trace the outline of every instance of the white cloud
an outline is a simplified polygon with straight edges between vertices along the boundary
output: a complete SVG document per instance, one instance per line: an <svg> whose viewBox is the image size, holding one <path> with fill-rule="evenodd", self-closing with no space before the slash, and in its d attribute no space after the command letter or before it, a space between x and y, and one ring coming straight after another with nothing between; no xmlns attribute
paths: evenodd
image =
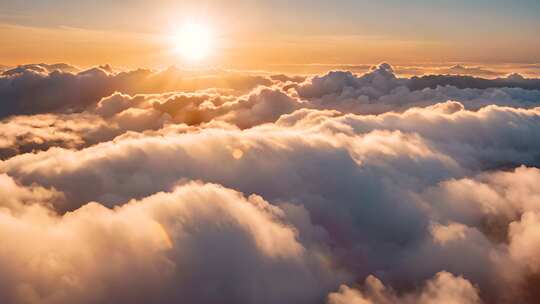
<svg viewBox="0 0 540 304"><path fill-rule="evenodd" d="M258 196L243 197L240 193L215 185L196 183L189 183L178 187L169 193L159 193L138 201L132 201L115 210L108 209L97 203L90 203L73 212L60 216L40 205L20 205L18 214L0 208L0 234L3 244L0 254L0 290L5 303L112 303L140 301L157 303L182 301L212 303L232 302L251 303L282 303L289 300L298 303L312 303L320 300L324 294L347 276L328 267L328 257L324 261L314 248L306 248L298 242L296 230L287 224L282 210L270 205ZM29 190L15 186L15 191L24 192Z"/></svg>
<svg viewBox="0 0 540 304"><path fill-rule="evenodd" d="M491 80L459 76L396 77L391 66L383 64L360 76L345 71L312 78L246 75L238 72L206 71L209 75L180 70L115 72L106 66L72 74L67 66L36 65L20 67L0 76L1 124L0 147L0 237L5 245L0 248L0 291L6 303L126 303L138 301L155 304L182 301L193 303L321 303L328 297L328 303L510 303L536 303L539 298L533 287L539 276L538 246L540 161L540 92L534 88L538 80L512 77Z"/></svg>
<svg viewBox="0 0 540 304"><path fill-rule="evenodd" d="M411 304L415 303L420 304L477 304L481 303L478 290L467 280L461 277L457 277L447 272L438 272L434 278L426 282L422 290L415 294L414 293L398 296L392 290L387 288L376 278L372 276L367 278L364 286L365 292L351 288L345 285L341 286L338 292L329 294L327 304Z"/></svg>

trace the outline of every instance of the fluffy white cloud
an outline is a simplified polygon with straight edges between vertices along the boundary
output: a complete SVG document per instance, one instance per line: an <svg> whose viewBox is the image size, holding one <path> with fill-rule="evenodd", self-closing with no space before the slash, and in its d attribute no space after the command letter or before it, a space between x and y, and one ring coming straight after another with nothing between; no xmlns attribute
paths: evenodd
<svg viewBox="0 0 540 304"><path fill-rule="evenodd" d="M402 113L391 112L376 116L372 115L341 115L337 112L325 111L301 110L291 114L282 116L277 124L283 126L306 128L315 128L320 132L343 132L351 134L363 134L378 130L398 131L408 133L416 133L442 152L451 156L467 167L473 167L496 168L504 166L514 166L523 164L538 165L540 147L538 141L533 139L540 137L540 108L526 109L519 109L507 107L489 106L476 111L465 110L462 104L450 101L423 108L414 108Z"/></svg>
<svg viewBox="0 0 540 304"><path fill-rule="evenodd" d="M329 294L327 304L405 304L409 303L424 304L477 304L481 303L478 290L467 280L461 277L457 277L447 272L440 272L431 280L427 281L423 289L416 294L406 294L398 297L392 290L387 288L376 278L372 276L367 278L364 286L365 292L351 288L345 285L341 286L338 292Z"/></svg>
<svg viewBox="0 0 540 304"><path fill-rule="evenodd" d="M162 71L138 70L123 72L115 72L108 66L102 66L79 72L61 65L27 65L3 72L0 76L0 118L12 115L45 113L54 112L78 112L96 103L102 98L110 95L116 91L132 94L141 93L163 93L173 91L193 91L214 88L230 89L236 92L244 93L260 85L271 86L277 81L265 76L249 75L226 71L207 71L207 75L171 68Z"/></svg>
<svg viewBox="0 0 540 304"><path fill-rule="evenodd" d="M132 201L111 211L98 203L90 203L73 212L59 216L43 205L33 205L20 201L17 214L11 207L0 209L0 233L3 243L0 253L0 290L5 303L124 303L133 302L158 303L184 301L195 303L221 303L226 302L249 303L282 303L289 300L298 303L312 303L322 300L323 294L348 277L329 267L329 257L322 258L324 253L312 248L306 248L298 242L296 230L287 223L283 211L269 204L258 196L243 197L240 193L215 185L196 183L189 183L178 187L169 193L159 193L138 201ZM4 176L1 180L23 196L28 195L29 190L15 185ZM14 195L10 200L19 199Z"/></svg>
<svg viewBox="0 0 540 304"><path fill-rule="evenodd" d="M22 66L0 75L0 98L7 98L0 111L5 118L0 121L0 237L6 245L0 248L0 291L6 303L164 303L186 301L193 303L322 303L327 297L328 303L536 303L540 297L533 287L540 277L539 242L540 125L537 80L514 76L492 80L458 76L397 77L391 65L383 64L360 76L346 71L308 78L279 75L269 77L219 71L193 72L176 70L115 72L107 66L73 74L69 66L45 65ZM367 281L356 287L350 283Z"/></svg>
<svg viewBox="0 0 540 304"><path fill-rule="evenodd" d="M393 71L392 67L387 64L382 64L366 74L358 76L350 72L331 72L323 76L317 76L294 87L295 92L301 97L308 99L316 108L333 109L345 112L364 114L379 114L391 111L404 111L412 107L421 106L426 106L451 100L459 101L468 109L476 110L487 105L495 105L521 107L537 107L540 94L540 81L536 79L516 79L512 78L491 80L461 76L428 76L409 78L397 78Z"/></svg>

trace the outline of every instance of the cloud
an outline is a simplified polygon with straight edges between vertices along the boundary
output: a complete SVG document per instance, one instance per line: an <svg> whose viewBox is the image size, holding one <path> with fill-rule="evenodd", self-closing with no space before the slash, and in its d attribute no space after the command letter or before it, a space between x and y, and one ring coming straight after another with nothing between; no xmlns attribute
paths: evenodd
<svg viewBox="0 0 540 304"><path fill-rule="evenodd" d="M462 271L474 271L469 276L478 276L482 272L489 275L482 280L474 280L485 289L493 292L484 294L492 302L507 302L518 301L528 303L536 302L539 298L533 287L538 277L539 262L537 256L538 241L535 235L538 212L538 191L534 185L540 181L540 169L521 167L511 171L504 171L481 174L473 178L453 179L441 183L435 187L426 189L420 196L423 203L430 211L432 220L449 224L447 225L436 224L432 226L432 237L450 255L467 255L472 264ZM445 267L456 272L458 265ZM492 291L502 287L500 294Z"/></svg>
<svg viewBox="0 0 540 304"><path fill-rule="evenodd" d="M529 118L538 116L533 110L516 110L494 107L488 113L467 111L458 105L450 103L388 116L337 116L312 110L310 114L319 114L308 121L291 121L298 113L283 117L276 125L266 125L246 130L205 127L192 131L163 130L146 133L129 133L115 139L114 143L105 143L78 151L54 149L38 154L16 156L2 163L2 170L28 186L35 183L63 191L69 204L54 205L59 212L78 209L88 201L95 200L112 207L134 198L142 198L156 192L172 189L179 179L193 179L222 184L248 194L257 193L272 202L287 204L286 212L299 213L298 208L307 212L303 218L294 217L300 237L306 243L328 248L336 261L360 277L383 272L382 278L400 289L424 280L438 271L445 270L467 275L484 288L495 288L490 278L495 263L485 257L497 246L490 241L494 233L481 225L488 217L480 213L477 222L454 216L450 208L457 208L459 201L451 196L451 192L436 192L445 182L482 171L485 163L497 164L527 158L517 152L506 152L504 147L516 147L513 141L496 143L500 153L484 159L486 144L499 137L478 133L452 131L455 125L468 129L461 120L490 126L476 129L499 130L490 117L507 111L516 118L515 125L527 126ZM463 226L456 236L443 236L430 228L434 222L445 228L449 220ZM459 262L451 252L467 252L472 262ZM480 187L469 187L457 193L476 193ZM529 159L534 160L536 149L532 146L522 148L532 153ZM422 267L413 271L408 265L417 265L419 260L424 261ZM441 202L442 207L425 208L433 202ZM243 152L239 160L234 157L235 149ZM467 152L447 148L465 146ZM430 123L437 123L442 133L438 133ZM525 142L534 143L535 132ZM405 129L405 122L416 129ZM400 118L403 122L402 129L390 127L400 126ZM370 126L374 119L379 125ZM522 138L526 133L519 127Z"/></svg>
<svg viewBox="0 0 540 304"><path fill-rule="evenodd" d="M21 68L14 73L4 73L0 78L0 98L3 102L0 108L0 117L4 117L15 114L27 114L46 113L54 111L73 111L80 110L86 106L104 96L112 93L113 89L110 83L111 76L104 70L97 68L82 72L78 74L65 73L57 70L50 73L46 71L26 68Z"/></svg>
<svg viewBox="0 0 540 304"><path fill-rule="evenodd" d="M540 261L539 257L540 249L540 238L538 232L540 228L540 212L525 212L520 220L512 223L509 228L510 246L510 253L513 259L524 262L529 267L531 272L536 273L540 273Z"/></svg>
<svg viewBox="0 0 540 304"><path fill-rule="evenodd" d="M192 125L218 120L234 124L241 128L248 128L262 124L276 121L281 115L290 113L299 108L305 106L302 102L290 97L280 90L275 88L262 88L252 91L247 95L236 98L230 96L226 96L202 94L189 94L177 95L153 106L158 110L171 115L176 122Z"/></svg>
<svg viewBox="0 0 540 304"><path fill-rule="evenodd" d="M382 64L362 76L358 76L350 72L331 72L323 76L317 76L293 88L300 97L310 100L314 107L325 109L334 109L342 112L364 114L379 114L391 111L404 111L415 106L427 106L452 100L461 102L468 109L476 110L488 105L496 105L528 108L537 106L540 93L538 79L526 79L515 76L491 80L464 76L452 76L432 75L410 78L397 78L389 64Z"/></svg>
<svg viewBox="0 0 540 304"><path fill-rule="evenodd" d="M61 147L73 149L78 149L109 140L128 131L139 131L159 129L165 125L171 118L165 113L152 109L148 102L154 100L152 96L137 96L133 97L116 93L100 101L96 109L81 113L63 114L53 114L21 115L8 118L0 121L0 126L3 131L0 135L0 158L5 159L23 153L47 150L52 147ZM126 107L122 108L115 104L123 101ZM137 102L141 103L138 108Z"/></svg>
<svg viewBox="0 0 540 304"><path fill-rule="evenodd" d="M230 123L241 128L247 128L262 124L276 121L282 114L288 114L299 108L303 107L306 103L288 96L278 88L268 88L262 87L246 95L238 96L226 95L222 92L174 93L129 95L116 92L99 100L95 105L91 105L83 113L56 114L20 115L1 120L0 124L5 132L0 135L0 158L5 159L22 153L46 150L51 147L82 148L112 139L129 131L138 131L155 130L172 123L181 123L191 125L198 125L218 121Z"/></svg>
<svg viewBox="0 0 540 304"><path fill-rule="evenodd" d="M277 123L244 130L206 127L178 132L176 128L144 133L129 133L114 140L81 150L52 149L44 153L19 155L3 162L0 169L28 186L35 183L62 191L70 205L63 203L56 208L60 212L75 210L89 201L97 201L112 207L132 198L141 198L159 191L170 190L179 179L196 179L222 184L249 194L256 193L273 202L286 202L303 208L309 213L309 221L323 229L328 237L321 240L327 246L333 247L338 260L361 276L386 269L385 281L423 280L426 273L443 270L453 261L443 255L426 269L415 274L400 271L395 264L397 260L414 257L426 250L420 244L425 241L432 247L430 223L449 220L466 225L474 224L461 218L429 216L423 206L426 202L417 200L418 195L437 201L445 201L439 196L429 196L429 190L448 180L482 172L486 168L529 160L532 164L537 158L535 122L538 118L536 111L494 107L478 112L466 111L458 104L451 103L423 109L414 109L401 114L391 113L377 117L356 115L335 116L333 112L310 111L309 119L295 120L304 110L283 117ZM521 142L529 144L517 149L516 135L503 136L498 130L507 126L511 118ZM450 197L443 210L457 203ZM233 156L236 150L243 151L239 160ZM477 278L485 278L485 272L480 271ZM474 133L464 131L472 128L479 131ZM360 256L366 262L356 264ZM479 242L485 242L480 233ZM460 271L466 270L458 265Z"/></svg>
<svg viewBox="0 0 540 304"><path fill-rule="evenodd" d="M247 303L251 302L276 303L292 300L298 303L312 303L321 300L325 292L347 277L332 269L316 255L316 250L306 248L297 240L296 231L285 222L283 211L269 204L257 196L244 197L238 192L215 185L196 183L189 183L178 187L169 193L159 193L138 201L132 201L114 210L108 209L97 203L90 203L71 213L60 216L40 205L23 205L17 215L5 209L0 210L0 232L5 246L0 250L1 278L0 290L6 303L86 303L90 302L111 303L141 301L148 303L157 303L182 301L212 303L232 302ZM15 186L8 180L12 187L19 192L31 191Z"/></svg>
<svg viewBox="0 0 540 304"><path fill-rule="evenodd" d="M540 136L539 130L540 113L538 108L528 110L494 106L489 106L476 111L465 110L462 104L455 102L447 102L424 108L413 108L403 113L387 113L377 116L369 115L341 115L335 112L327 111L301 110L291 114L283 116L275 123L282 126L305 128L315 128L321 132L343 132L349 134L365 134L377 130L396 131L418 134L433 147L458 161L465 167L474 167L495 168L507 166L519 166L520 164L539 165L539 147L534 139Z"/></svg>
<svg viewBox="0 0 540 304"><path fill-rule="evenodd" d="M450 67L446 70L442 70L442 73L458 75L480 75L490 77L502 75L498 72L493 71L479 67L469 67L461 65L455 65Z"/></svg>
<svg viewBox="0 0 540 304"><path fill-rule="evenodd" d="M32 155L22 155L11 158L2 164L3 170L24 184L36 183L63 191L69 204L54 205L59 212L78 209L88 201L98 201L108 206L116 206L131 198L141 198L156 192L170 189L181 179L198 179L222 184L248 194L257 193L271 201L288 203L305 209L309 215L309 221L324 233L316 233L309 226L301 235L315 235L308 240L324 247L332 247L338 261L363 275L388 267L402 254L414 248L414 244L422 238L422 231L426 221L421 210L409 199L407 203L402 203L396 198L407 197L408 183L404 178L412 174L418 179L420 185L445 179L458 169L455 163L446 157L440 157L417 137L400 133L378 132L355 138L330 134L326 135L301 131L273 129L265 126L258 130L235 130L209 129L193 133L181 134L131 135L115 139L115 143L105 143L79 151L56 149ZM233 152L236 148L244 152L240 160L235 160ZM385 253L387 247L401 248L404 250ZM381 218L394 223L390 228ZM364 262L355 265L361 255ZM364 247L355 247L358 242L364 243ZM334 177L320 180L325 175ZM321 168L312 164L324 164ZM428 167L420 170L421 164Z"/></svg>
<svg viewBox="0 0 540 304"><path fill-rule="evenodd" d="M162 93L174 91L197 91L211 88L230 89L236 96L245 94L259 86L271 87L277 85L289 89L293 88L296 95L303 99L307 99L313 107L359 113L381 113L392 110L403 110L414 106L425 105L452 100L463 102L467 108L476 109L489 104L531 107L536 104L539 96L540 84L538 79L527 79L517 75L512 75L506 78L486 79L458 75L454 76L432 75L410 78L398 78L389 64L382 64L373 68L366 74L358 76L350 72L331 72L327 75L313 77L299 84L303 77L290 77L282 75L264 76L231 71L213 70L199 72L170 68L162 71L140 70L117 72L106 65L83 71L65 64L48 65L44 64L22 65L4 72L0 77L0 98L5 101L0 108L0 117L23 114L35 114L57 112L65 113L80 112L116 91L132 95Z"/></svg>
<svg viewBox="0 0 540 304"><path fill-rule="evenodd" d="M51 73L55 71L71 73L77 73L81 71L80 69L74 66L67 64L63 63L55 64L47 64L42 63L38 64L31 64L21 65L11 69L5 68L3 74L8 76L23 73L26 71L34 71L40 73Z"/></svg>
<svg viewBox="0 0 540 304"><path fill-rule="evenodd" d="M540 108L538 104L539 91L526 87L537 80L513 76L492 80L455 76L399 78L390 64L382 64L361 75L341 71L308 78L283 75L267 76L219 71L144 70L117 72L107 65L72 75L61 66L34 65L20 67L0 77L0 96L11 96L3 106L0 141L0 235L7 245L0 249L0 293L6 295L6 303L122 303L136 302L165 303L183 300L192 303L354 303L536 303L539 298L533 287L540 277L538 253L540 158ZM503 81L518 83L520 87L502 87Z"/></svg>
<svg viewBox="0 0 540 304"><path fill-rule="evenodd" d="M438 224L432 225L431 229L431 233L435 241L440 244L444 245L448 242L456 240L465 239L468 227L462 224L456 223L451 223L446 226Z"/></svg>
<svg viewBox="0 0 540 304"><path fill-rule="evenodd" d="M453 304L476 304L481 303L478 290L468 281L461 277L457 277L447 272L438 272L432 280L427 281L423 289L416 294L407 294L400 297L395 294L392 290L387 288L376 278L371 276L366 279L365 285L366 293L344 285L340 287L339 291L334 293L329 294L327 304L384 304L388 303L401 304L411 303L428 304L444 303Z"/></svg>
<svg viewBox="0 0 540 304"><path fill-rule="evenodd" d="M63 198L62 194L56 191L47 189L34 185L27 187L23 187L19 185L10 177L8 175L2 174L0 177L0 193L3 198L0 204L0 209L6 209L12 212L16 212L22 209L26 206L37 204L43 206L50 206L55 201Z"/></svg>
<svg viewBox="0 0 540 304"><path fill-rule="evenodd" d="M220 88L237 90L241 92L250 90L260 85L272 85L273 81L269 77L247 75L230 72L216 71L214 75L193 75L182 70L171 68L163 71L137 70L125 72L115 72L108 66L102 66L76 73L67 72L63 65L25 65L2 73L0 77L0 100L4 100L0 108L0 117L23 114L32 114L56 112L79 112L96 103L102 98L110 95L117 91L130 94L143 93L161 93L180 90L192 91L210 88Z"/></svg>

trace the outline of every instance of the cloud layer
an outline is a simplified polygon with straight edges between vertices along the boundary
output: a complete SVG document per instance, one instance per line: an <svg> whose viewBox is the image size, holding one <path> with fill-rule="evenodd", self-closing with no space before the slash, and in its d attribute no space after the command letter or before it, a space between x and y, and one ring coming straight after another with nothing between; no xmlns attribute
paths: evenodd
<svg viewBox="0 0 540 304"><path fill-rule="evenodd" d="M361 75L341 71L307 78L281 75L267 76L218 71L189 72L181 70L116 72L106 66L84 71L65 65L28 65L4 72L0 77L1 123L0 148L0 235L5 245L0 250L0 293L6 303L230 303L526 303L536 303L540 296L534 287L540 279L540 168L540 81L512 75L506 78L484 79L461 76L429 76L400 79L389 64L382 64Z"/></svg>

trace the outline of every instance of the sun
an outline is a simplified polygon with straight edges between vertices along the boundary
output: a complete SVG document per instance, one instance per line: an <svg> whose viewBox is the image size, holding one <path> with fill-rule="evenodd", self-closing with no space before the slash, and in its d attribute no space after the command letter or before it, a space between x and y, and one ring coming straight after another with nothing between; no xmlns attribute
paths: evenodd
<svg viewBox="0 0 540 304"><path fill-rule="evenodd" d="M198 62L210 56L214 49L215 45L215 41L213 33L210 28L202 24L196 23L187 23L176 33L174 34L173 38L176 52L180 54L185 60L192 62Z"/></svg>

